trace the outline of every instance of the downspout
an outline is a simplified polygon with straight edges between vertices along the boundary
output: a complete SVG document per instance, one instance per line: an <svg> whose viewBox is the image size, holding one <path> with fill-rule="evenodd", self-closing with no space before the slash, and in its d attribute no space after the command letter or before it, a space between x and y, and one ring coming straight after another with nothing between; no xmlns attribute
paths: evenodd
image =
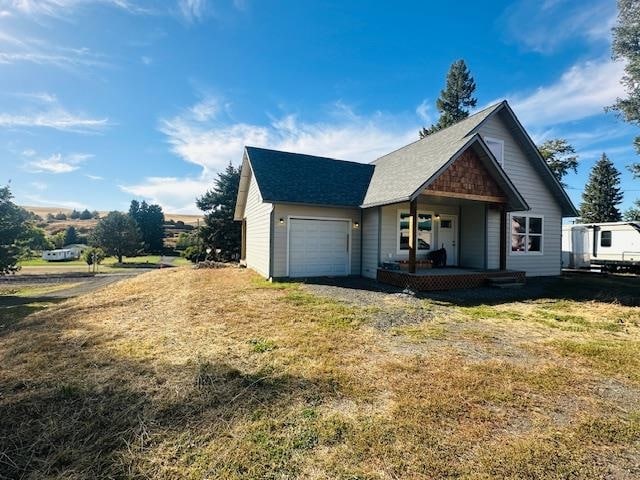
<svg viewBox="0 0 640 480"><path fill-rule="evenodd" d="M363 218L363 209L359 207L360 217L360 226L359 230L360 238L360 269L359 276L362 276L364 258L363 257L363 231L364 227Z"/></svg>
<svg viewBox="0 0 640 480"><path fill-rule="evenodd" d="M275 216L275 206L276 205L272 204L270 215L269 244L269 270L268 272L269 276L269 280L273 281L273 274L274 252L274 248L273 250L274 242L274 236L275 224L274 220Z"/></svg>

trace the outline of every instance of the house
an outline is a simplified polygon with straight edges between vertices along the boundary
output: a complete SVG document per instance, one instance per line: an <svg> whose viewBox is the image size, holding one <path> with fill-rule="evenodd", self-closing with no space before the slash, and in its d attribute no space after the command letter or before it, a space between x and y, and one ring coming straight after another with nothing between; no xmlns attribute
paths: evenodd
<svg viewBox="0 0 640 480"><path fill-rule="evenodd" d="M245 147L234 219L242 222L242 262L266 278L359 275L398 285L422 289L434 289L478 285L489 277L511 272L519 277L559 275L561 270L561 239L562 217L577 216L575 207L540 155L536 147L507 102L503 101L472 115L456 124L381 157L369 164L249 147ZM446 266L458 268L429 269L428 254L440 248L446 249Z"/></svg>
<svg viewBox="0 0 640 480"><path fill-rule="evenodd" d="M47 250L42 251L42 259L49 261L58 261L75 260L81 257L85 250L89 248L87 245L81 244L70 244L61 249Z"/></svg>
<svg viewBox="0 0 640 480"><path fill-rule="evenodd" d="M77 258L71 250L66 248L62 248L64 249L44 250L42 253L42 259L49 261L62 261L73 260Z"/></svg>

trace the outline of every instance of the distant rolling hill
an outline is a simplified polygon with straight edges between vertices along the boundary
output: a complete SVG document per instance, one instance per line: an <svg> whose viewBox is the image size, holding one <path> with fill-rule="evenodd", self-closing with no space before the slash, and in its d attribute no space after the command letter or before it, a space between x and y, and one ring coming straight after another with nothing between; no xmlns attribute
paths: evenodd
<svg viewBox="0 0 640 480"><path fill-rule="evenodd" d="M72 209L59 207L26 206L25 206L21 206L25 209L32 212L46 220L47 215L50 213L54 215L61 212L69 215L72 211ZM188 225L196 226L198 222L202 223L204 217L200 215L189 215L183 214L165 213L165 221L173 220L176 222L181 221ZM109 211L99 211L101 217L107 215ZM86 220L83 222L91 222L90 220ZM73 220L74 222L79 220Z"/></svg>

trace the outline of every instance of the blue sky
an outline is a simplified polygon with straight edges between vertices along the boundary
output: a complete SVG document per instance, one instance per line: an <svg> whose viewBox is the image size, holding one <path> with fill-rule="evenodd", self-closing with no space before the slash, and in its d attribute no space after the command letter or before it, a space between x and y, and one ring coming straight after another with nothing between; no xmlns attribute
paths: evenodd
<svg viewBox="0 0 640 480"><path fill-rule="evenodd" d="M640 195L640 181L634 181L624 166L637 159L630 144L637 131L602 110L623 92L619 84L623 66L610 60L610 29L615 19L615 1L522 1L461 2L430 2L211 0L0 0L0 184L9 181L19 204L102 209L126 209L131 198L152 200L171 212L196 213L194 198L210 186L218 171L230 162L239 164L244 143L365 162L416 139L418 129L438 119L434 105L450 63L464 57L477 82L478 108L506 97L535 141L564 136L577 148L582 163L578 174L567 177L571 197L577 205L590 168L604 150L622 171L625 209Z"/></svg>

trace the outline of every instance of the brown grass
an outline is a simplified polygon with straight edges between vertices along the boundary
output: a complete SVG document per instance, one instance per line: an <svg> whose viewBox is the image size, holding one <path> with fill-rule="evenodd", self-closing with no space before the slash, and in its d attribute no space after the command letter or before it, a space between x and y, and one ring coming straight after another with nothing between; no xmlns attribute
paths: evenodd
<svg viewBox="0 0 640 480"><path fill-rule="evenodd" d="M640 473L640 385L633 353L639 339L636 308L594 303L581 307L552 300L466 308L438 306L448 313L412 326L381 330L370 320L372 311L312 295L297 284L272 284L260 280L249 272L235 269L206 270L172 269L147 274L28 315L0 332L0 478L305 478L316 479L477 478L636 478ZM602 328L602 323L615 323L624 318L624 328ZM578 325L581 329L563 329L550 322ZM553 318L542 311L583 319Z"/></svg>

